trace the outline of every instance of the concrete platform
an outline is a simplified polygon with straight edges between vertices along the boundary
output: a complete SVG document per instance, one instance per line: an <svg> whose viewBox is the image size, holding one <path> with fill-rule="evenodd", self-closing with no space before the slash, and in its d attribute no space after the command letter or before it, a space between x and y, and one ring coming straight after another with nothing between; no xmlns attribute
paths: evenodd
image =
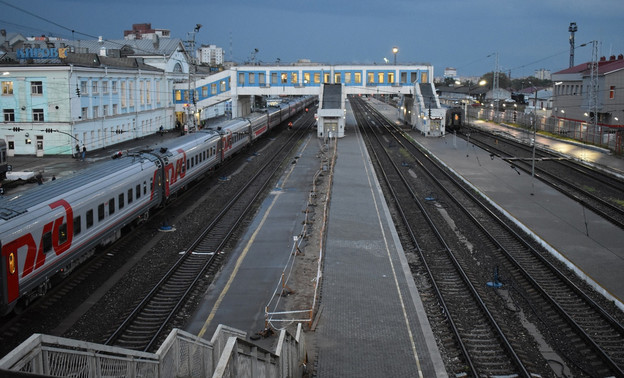
<svg viewBox="0 0 624 378"><path fill-rule="evenodd" d="M619 307L624 310L624 282L621 278L624 266L624 231L545 184L527 174L511 169L509 163L497 158L491 159L488 153L452 135L436 138L427 138L416 132L411 132L415 140L495 204L518 224L537 239L557 257L608 298L614 300ZM573 142L544 137L538 134L536 138L538 145L624 176L624 159L610 155L606 150ZM502 125L477 121L478 126L510 135L518 139L532 138L526 131ZM375 102L376 107L389 119L397 121L396 110L383 103Z"/></svg>

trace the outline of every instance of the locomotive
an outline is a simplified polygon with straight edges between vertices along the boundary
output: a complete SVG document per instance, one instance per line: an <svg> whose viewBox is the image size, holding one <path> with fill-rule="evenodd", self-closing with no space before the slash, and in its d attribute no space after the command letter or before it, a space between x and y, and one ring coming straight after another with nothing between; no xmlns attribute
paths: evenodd
<svg viewBox="0 0 624 378"><path fill-rule="evenodd" d="M463 110L458 107L455 107L447 109L445 119L445 129L447 133L450 133L458 131L462 128L463 122Z"/></svg>
<svg viewBox="0 0 624 378"><path fill-rule="evenodd" d="M246 117L226 121L213 127L189 134L161 144L158 149L129 154L96 164L69 177L53 181L15 195L0 197L0 315L5 315L17 308L24 307L50 289L54 278L63 278L93 254L98 246L105 246L120 238L123 227L145 221L153 210L162 206L173 196L187 185L218 165L315 101L315 97L302 97L280 107L250 114Z"/></svg>

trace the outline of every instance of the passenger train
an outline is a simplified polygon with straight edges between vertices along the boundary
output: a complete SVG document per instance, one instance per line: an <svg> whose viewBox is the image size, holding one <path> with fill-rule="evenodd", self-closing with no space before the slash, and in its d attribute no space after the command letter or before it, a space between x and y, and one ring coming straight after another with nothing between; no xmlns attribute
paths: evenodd
<svg viewBox="0 0 624 378"><path fill-rule="evenodd" d="M463 124L463 110L459 107L454 107L446 110L445 121L445 131L448 133L457 132L462 128Z"/></svg>
<svg viewBox="0 0 624 378"><path fill-rule="evenodd" d="M0 244L1 250L0 315L4 315L31 302L36 297L44 295L52 285L52 280L64 277L95 252L96 247L110 244L119 238L123 227L145 221L153 210L162 206L173 196L192 182L262 136L274 127L311 105L316 97L302 97L280 107L252 113L246 117L226 121L213 127L183 136L161 144L158 149L120 156L93 166L67 178L59 179L14 195L0 197Z"/></svg>

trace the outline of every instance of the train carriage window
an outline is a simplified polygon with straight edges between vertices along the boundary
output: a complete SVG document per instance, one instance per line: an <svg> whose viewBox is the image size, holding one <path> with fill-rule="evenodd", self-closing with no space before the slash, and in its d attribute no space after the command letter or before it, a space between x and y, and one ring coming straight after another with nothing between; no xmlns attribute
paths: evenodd
<svg viewBox="0 0 624 378"><path fill-rule="evenodd" d="M48 253L51 249L52 251L52 233L50 232L48 232L44 234L42 238L43 246L43 251L44 253Z"/></svg>
<svg viewBox="0 0 624 378"><path fill-rule="evenodd" d="M146 195L147 195L147 185L145 181L144 183L143 194ZM150 190L153 191L153 178L150 178Z"/></svg>
<svg viewBox="0 0 624 378"><path fill-rule="evenodd" d="M140 184L138 185L136 185L136 192L135 190L136 199L139 199L140 197Z"/></svg>
<svg viewBox="0 0 624 378"><path fill-rule="evenodd" d="M130 190L129 188L127 194L128 200L128 204L132 203L133 201L133 191L131 187Z"/></svg>
<svg viewBox="0 0 624 378"><path fill-rule="evenodd" d="M68 237L67 230L67 223L63 223L59 228L58 233L59 244L61 244L67 241Z"/></svg>
<svg viewBox="0 0 624 378"><path fill-rule="evenodd" d="M81 230L81 216L78 216L73 219L73 229L74 235L76 235L80 234Z"/></svg>
<svg viewBox="0 0 624 378"><path fill-rule="evenodd" d="M99 206L98 204L98 221L102 221L105 217L105 209L104 204L100 204Z"/></svg>
<svg viewBox="0 0 624 378"><path fill-rule="evenodd" d="M118 195L118 203L119 209L121 209L123 208L125 204L124 197L124 193L122 193Z"/></svg>
<svg viewBox="0 0 624 378"><path fill-rule="evenodd" d="M115 210L115 202L114 198L111 198L108 203L109 212L109 216L110 215L114 214Z"/></svg>
<svg viewBox="0 0 624 378"><path fill-rule="evenodd" d="M91 209L86 212L86 225L87 229L93 226L94 222L94 217L93 210Z"/></svg>

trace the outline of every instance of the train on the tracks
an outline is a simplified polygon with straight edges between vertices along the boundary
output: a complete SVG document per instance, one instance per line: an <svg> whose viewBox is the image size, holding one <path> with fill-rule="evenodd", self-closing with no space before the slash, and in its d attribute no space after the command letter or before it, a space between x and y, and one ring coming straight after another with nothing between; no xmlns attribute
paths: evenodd
<svg viewBox="0 0 624 378"><path fill-rule="evenodd" d="M453 107L446 110L445 121L445 131L448 133L458 132L463 127L463 123L464 113L461 107Z"/></svg>
<svg viewBox="0 0 624 378"><path fill-rule="evenodd" d="M98 163L71 176L46 183L14 195L6 195L0 198L0 244L1 250L0 269L0 315L6 315L16 308L20 309L49 290L55 280L63 278L94 253L97 247L112 243L120 237L123 228L145 221L155 209L160 208L188 185L264 135L270 130L312 105L316 98L311 96L296 99L262 111L256 111L243 118L228 120L208 128L161 143L157 149L135 153L115 154L113 159Z"/></svg>

